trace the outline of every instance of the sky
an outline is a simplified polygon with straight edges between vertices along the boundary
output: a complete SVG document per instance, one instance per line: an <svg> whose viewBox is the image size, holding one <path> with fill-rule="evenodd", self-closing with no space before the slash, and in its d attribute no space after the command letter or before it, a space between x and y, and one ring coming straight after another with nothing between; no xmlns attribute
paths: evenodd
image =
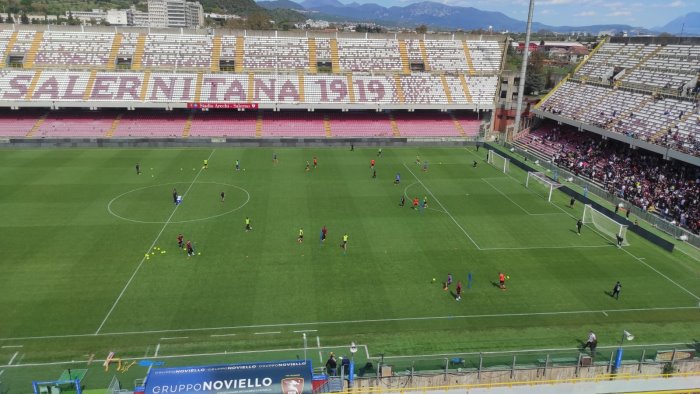
<svg viewBox="0 0 700 394"><path fill-rule="evenodd" d="M600 24L624 24L649 28L661 26L678 17L688 13L700 11L700 0L536 0L534 21L556 26L563 25L578 26ZM430 0L454 6L472 7L487 11L499 11L515 19L526 20L528 11L529 0ZM386 7L393 6L403 6L424 0L354 0L360 3L375 3ZM339 0L347 4L350 0Z"/></svg>

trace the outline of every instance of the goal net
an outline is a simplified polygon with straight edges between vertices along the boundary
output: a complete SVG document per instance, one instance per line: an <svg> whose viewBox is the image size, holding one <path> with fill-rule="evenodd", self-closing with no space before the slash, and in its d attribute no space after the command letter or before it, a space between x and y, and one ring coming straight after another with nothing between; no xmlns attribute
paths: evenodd
<svg viewBox="0 0 700 394"><path fill-rule="evenodd" d="M620 236L623 240L622 245L626 246L630 244L627 241L627 226L619 223L613 219L596 210L590 205L586 204L584 208L583 217L583 224L591 224L599 231L617 242L617 237Z"/></svg>
<svg viewBox="0 0 700 394"><path fill-rule="evenodd" d="M554 190L562 186L562 185L546 176L544 173L538 172L528 172L526 180L526 187L531 189L544 196L547 201L551 202L552 195Z"/></svg>
<svg viewBox="0 0 700 394"><path fill-rule="evenodd" d="M492 150L488 150L487 162L505 173L509 173L509 161L508 159Z"/></svg>

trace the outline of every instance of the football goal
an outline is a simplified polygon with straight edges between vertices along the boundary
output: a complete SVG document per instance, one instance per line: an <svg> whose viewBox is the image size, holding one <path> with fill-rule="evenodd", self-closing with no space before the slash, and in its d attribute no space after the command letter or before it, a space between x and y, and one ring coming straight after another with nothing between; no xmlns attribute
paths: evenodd
<svg viewBox="0 0 700 394"><path fill-rule="evenodd" d="M562 186L562 185L546 176L543 172L528 172L526 180L526 187L533 190L539 194L544 196L547 201L551 202L552 195L554 190Z"/></svg>
<svg viewBox="0 0 700 394"><path fill-rule="evenodd" d="M488 150L487 162L505 173L509 173L509 160L505 157L499 154L492 150Z"/></svg>
<svg viewBox="0 0 700 394"><path fill-rule="evenodd" d="M622 245L626 246L630 244L627 241L627 226L620 223L593 208L588 204L584 206L583 218L582 220L584 224L591 224L599 231L617 242L617 238L619 235L622 239Z"/></svg>

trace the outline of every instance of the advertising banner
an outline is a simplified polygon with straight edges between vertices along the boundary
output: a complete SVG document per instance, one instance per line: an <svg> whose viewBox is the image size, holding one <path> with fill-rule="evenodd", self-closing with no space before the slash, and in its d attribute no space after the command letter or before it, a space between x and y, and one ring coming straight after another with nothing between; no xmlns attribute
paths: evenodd
<svg viewBox="0 0 700 394"><path fill-rule="evenodd" d="M187 103L187 108L190 109L250 109L254 110L258 109L258 103L227 103L205 102L198 103Z"/></svg>
<svg viewBox="0 0 700 394"><path fill-rule="evenodd" d="M145 394L190 394L224 394L254 393L287 394L312 394L312 368L310 360L295 360L260 363L230 364L226 365L199 366L164 368L153 368L147 376L145 387Z"/></svg>

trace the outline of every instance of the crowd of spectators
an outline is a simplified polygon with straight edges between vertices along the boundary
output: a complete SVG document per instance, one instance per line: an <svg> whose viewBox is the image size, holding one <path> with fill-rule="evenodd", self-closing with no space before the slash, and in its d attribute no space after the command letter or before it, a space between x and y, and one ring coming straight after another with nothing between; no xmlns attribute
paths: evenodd
<svg viewBox="0 0 700 394"><path fill-rule="evenodd" d="M553 126L549 124L532 132L520 141L528 145L530 150L537 150L543 153L559 166L565 168L578 175L590 179L604 187L607 191L631 203L644 210L655 213L697 234L700 233L700 168L686 163L665 159L658 154L640 149L630 149L628 145L615 140L605 140L597 134L579 131L563 126Z"/></svg>

